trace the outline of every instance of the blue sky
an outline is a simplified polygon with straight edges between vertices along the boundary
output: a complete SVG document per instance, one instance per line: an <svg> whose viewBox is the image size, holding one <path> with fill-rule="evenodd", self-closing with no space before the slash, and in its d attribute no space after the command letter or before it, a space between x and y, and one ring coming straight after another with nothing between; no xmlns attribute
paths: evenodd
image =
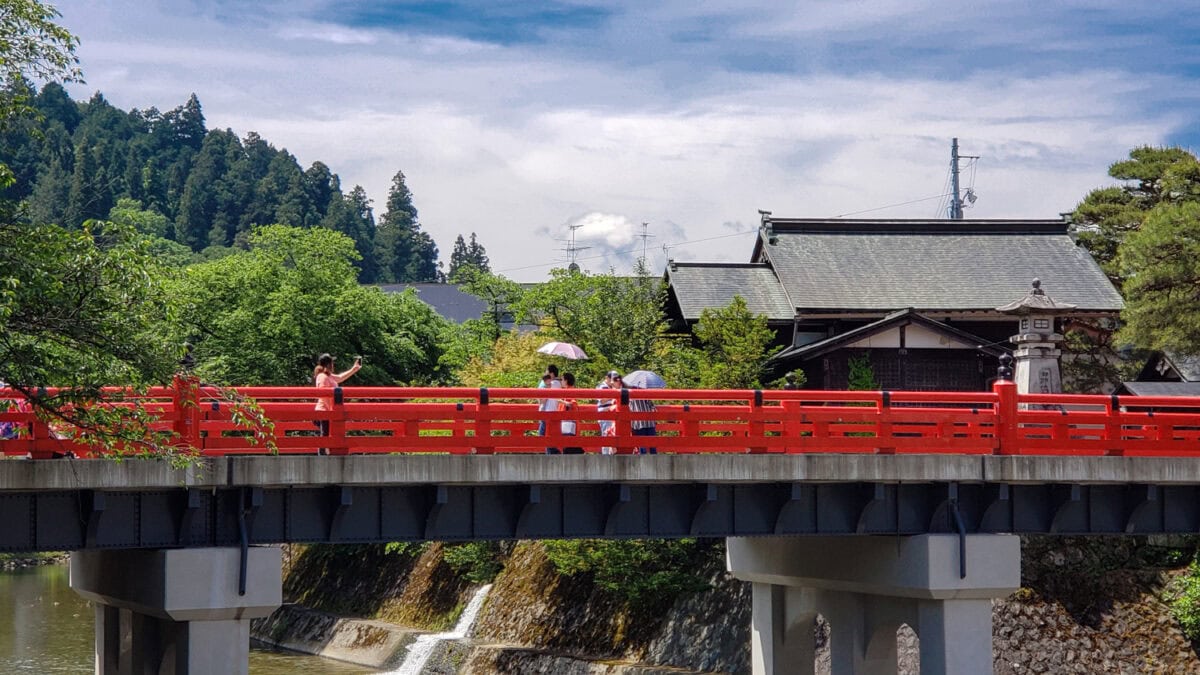
<svg viewBox="0 0 1200 675"><path fill-rule="evenodd" d="M967 218L1054 218L1107 179L1106 168L1136 145L1178 144L1200 150L1200 15L1189 2L1045 2L909 0L802 2L743 1L593 2L376 2L347 0L211 1L72 0L58 3L63 23L81 38L80 53L87 83L72 89L80 99L99 89L120 108L174 107L196 92L211 126L259 133L307 163L327 162L347 188L360 183L380 206L395 171L404 170L423 224L447 256L456 235L477 232L496 269L518 280L535 280L564 261L563 240L574 225L585 269L626 271L642 250L641 223L648 222L646 252L657 270L671 257L681 260L746 260L760 208L788 217L938 217L943 211L951 136L959 138L963 153L981 157L964 175L979 196Z"/></svg>

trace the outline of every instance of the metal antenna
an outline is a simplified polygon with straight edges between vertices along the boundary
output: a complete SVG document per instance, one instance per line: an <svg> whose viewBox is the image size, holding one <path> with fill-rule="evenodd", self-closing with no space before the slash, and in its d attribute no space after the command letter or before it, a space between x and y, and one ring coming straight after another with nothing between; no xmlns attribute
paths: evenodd
<svg viewBox="0 0 1200 675"><path fill-rule="evenodd" d="M577 246L575 242L575 236L576 230L582 227L582 224L569 225L570 237L566 242L566 246L562 250L567 254L568 270L574 272L579 271L580 268L576 261L579 252L591 248L590 246Z"/></svg>
<svg viewBox="0 0 1200 675"><path fill-rule="evenodd" d="M641 239L643 248L641 259L643 266L647 258L647 240L654 237L654 235L648 234L647 230L648 226L648 222L641 222L642 233L637 237Z"/></svg>
<svg viewBox="0 0 1200 675"><path fill-rule="evenodd" d="M960 193L959 171L959 160L964 158L969 159L979 159L979 156L960 155L957 136L952 139L951 158L951 174L952 178L951 195L951 201L949 209L949 218L955 220L963 220L963 210L962 197ZM969 189L967 197L972 203L976 200L973 189Z"/></svg>

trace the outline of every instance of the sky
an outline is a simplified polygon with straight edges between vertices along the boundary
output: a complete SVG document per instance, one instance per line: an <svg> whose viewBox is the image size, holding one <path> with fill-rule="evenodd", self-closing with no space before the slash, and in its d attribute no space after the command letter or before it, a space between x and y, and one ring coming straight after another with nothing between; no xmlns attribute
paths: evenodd
<svg viewBox="0 0 1200 675"><path fill-rule="evenodd" d="M642 255L656 274L668 261L749 261L761 209L780 217L945 218L952 138L958 137L963 160L962 185L978 196L966 218L1058 218L1094 188L1112 183L1106 168L1139 145L1175 145L1200 150L1200 18L1190 0L1144 3L1092 1L796 0L604 0L442 0L430 2L347 0L51 0L81 42L78 53L87 83L69 88L78 100L100 91L118 108L175 108L197 93L210 128L229 128L243 137L252 130L295 155L303 167L320 160L340 176L344 190L362 184L380 214L395 172L403 171L423 228L433 236L446 262L456 236L476 233L495 271L518 281L541 281L551 268L565 266L572 232L579 266L594 272L628 272Z"/></svg>

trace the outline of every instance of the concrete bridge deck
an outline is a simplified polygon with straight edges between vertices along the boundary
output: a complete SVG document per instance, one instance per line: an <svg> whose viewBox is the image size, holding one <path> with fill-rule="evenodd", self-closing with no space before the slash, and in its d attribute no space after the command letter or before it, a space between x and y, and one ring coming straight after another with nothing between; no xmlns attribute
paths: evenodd
<svg viewBox="0 0 1200 675"><path fill-rule="evenodd" d="M594 484L722 484L805 483L992 483L1016 485L1070 484L1075 485L1148 485L1171 486L1200 485L1200 457L1119 457L818 454L790 455L678 455L626 456L579 455L573 456L511 455L472 456L415 454L403 455L204 457L188 468L173 468L166 460L0 460L0 492L83 490L133 491L189 488L446 485L455 486Z"/></svg>
<svg viewBox="0 0 1200 675"><path fill-rule="evenodd" d="M174 468L163 460L0 460L0 551L222 546L298 542L363 543L415 540L526 539L586 537L644 538L957 533L1138 534L1200 532L1200 460L1188 458L922 455L737 455L575 456L513 455L469 456L393 455L202 458L194 467Z"/></svg>

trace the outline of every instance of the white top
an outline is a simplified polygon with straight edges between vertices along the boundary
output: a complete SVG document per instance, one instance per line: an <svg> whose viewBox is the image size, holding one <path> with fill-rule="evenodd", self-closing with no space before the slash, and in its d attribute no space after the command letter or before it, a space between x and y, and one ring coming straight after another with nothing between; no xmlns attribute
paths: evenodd
<svg viewBox="0 0 1200 675"><path fill-rule="evenodd" d="M539 411L546 412L558 411L558 399L549 398L542 401L539 406ZM549 388L554 389L561 389L562 385L561 381L557 379L551 380Z"/></svg>

